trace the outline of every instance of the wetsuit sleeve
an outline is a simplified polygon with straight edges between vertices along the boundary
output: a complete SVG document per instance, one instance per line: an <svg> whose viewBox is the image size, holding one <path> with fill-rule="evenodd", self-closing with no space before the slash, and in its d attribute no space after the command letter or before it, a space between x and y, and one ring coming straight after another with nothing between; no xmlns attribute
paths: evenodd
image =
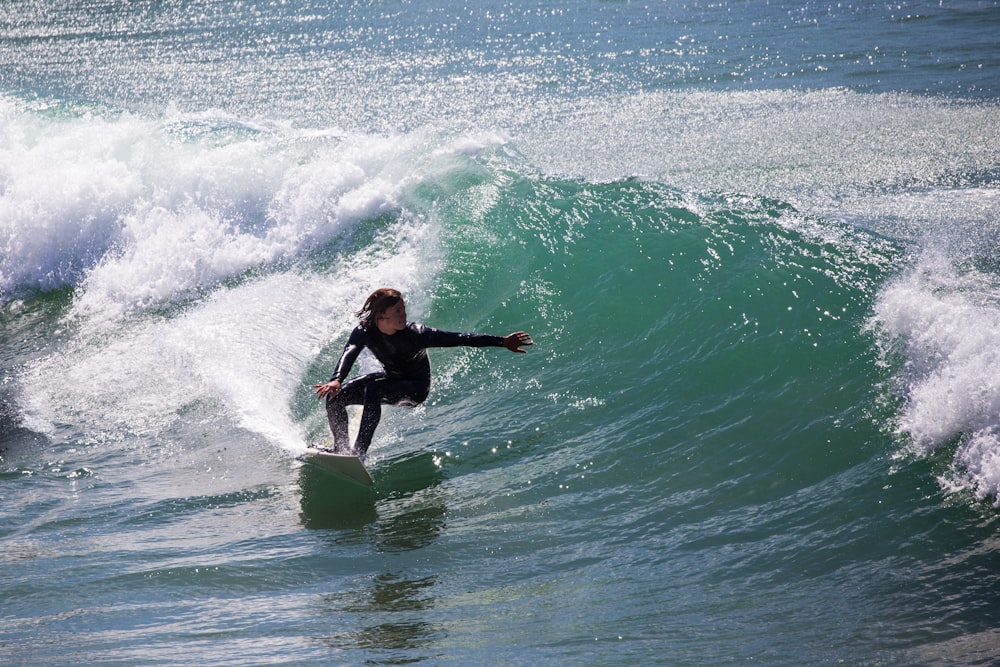
<svg viewBox="0 0 1000 667"><path fill-rule="evenodd" d="M423 347L455 347L459 346L482 347L500 347L504 344L502 337L488 334L474 333L466 333L445 331L420 325Z"/></svg>
<svg viewBox="0 0 1000 667"><path fill-rule="evenodd" d="M330 382L338 380L342 383L346 379L359 355L365 346L365 337L364 330L360 327L356 327L347 340L340 358L330 379Z"/></svg>

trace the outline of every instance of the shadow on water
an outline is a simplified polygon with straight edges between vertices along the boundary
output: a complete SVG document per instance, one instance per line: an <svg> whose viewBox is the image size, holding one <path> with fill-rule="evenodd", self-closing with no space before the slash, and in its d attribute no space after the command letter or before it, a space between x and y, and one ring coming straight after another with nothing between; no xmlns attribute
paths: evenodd
<svg viewBox="0 0 1000 667"><path fill-rule="evenodd" d="M373 489L343 479L331 473L309 464L303 464L299 470L300 502L302 523L308 529L359 528L374 522L377 518L375 506L376 495Z"/></svg>
<svg viewBox="0 0 1000 667"><path fill-rule="evenodd" d="M368 487L340 478L318 466L303 463L299 472L302 523L306 528L356 531L367 536L375 552L396 553L420 550L433 542L443 533L446 515L445 494L438 489L445 476L434 453L417 453L382 459L369 468L376 485ZM339 589L323 596L323 605L329 615L333 633L317 640L342 656L346 652L356 657L354 664L408 664L438 657L438 645L446 633L444 628L426 617L436 603L435 593L436 576L409 577L390 571L362 578L355 587Z"/></svg>
<svg viewBox="0 0 1000 667"><path fill-rule="evenodd" d="M439 485L444 479L444 472L437 460L437 455L431 452L422 452L414 454L408 454L379 461L374 471L377 494L381 498L391 498L409 495Z"/></svg>
<svg viewBox="0 0 1000 667"><path fill-rule="evenodd" d="M324 603L336 614L348 613L357 618L367 620L360 628L340 631L325 639L324 643L335 649L351 648L360 650L368 654L368 664L406 664L434 657L434 644L446 634L442 627L425 619L422 615L435 606L433 590L437 582L434 576L409 579L390 573L373 576L371 581L359 588L340 591L324 596Z"/></svg>
<svg viewBox="0 0 1000 667"><path fill-rule="evenodd" d="M409 576L394 569L354 580L354 586L340 588L323 596L323 605L330 617L330 624L335 630L318 641L346 657L343 663L390 665L407 664L440 658L440 642L447 636L446 628L429 617L436 603L437 575ZM420 453L379 460L371 469L376 485L370 490L364 510L357 504L340 509L357 513L355 523L334 519L337 510L328 507L322 517L312 516L311 521L316 524L325 517L330 525L349 526L368 520L364 533L371 553L401 553L419 551L436 541L445 530L447 493L439 487L445 476L434 453ZM347 489L342 489L340 499L348 500Z"/></svg>
<svg viewBox="0 0 1000 667"><path fill-rule="evenodd" d="M376 486L368 487L340 478L318 466L303 464L299 472L303 526L312 529L359 530L370 539L369 548L382 553L400 553L423 549L441 536L447 514L445 493L438 489L445 476L434 453L423 452L381 459L369 467ZM334 632L318 640L341 656L345 651L357 657L351 663L396 665L423 661L437 656L436 646L446 634L445 628L426 617L436 603L434 592L437 582L436 576L410 577L391 571L372 574L357 581L355 586L336 590L323 596L323 605L329 614Z"/></svg>
<svg viewBox="0 0 1000 667"><path fill-rule="evenodd" d="M444 474L433 453L418 453L380 461L371 471L375 481L374 487L367 487L341 478L314 465L304 464L299 470L300 501L302 522L305 527L311 529L342 529L357 528L374 523L379 519L377 504L381 501L404 497L438 485L444 480Z"/></svg>

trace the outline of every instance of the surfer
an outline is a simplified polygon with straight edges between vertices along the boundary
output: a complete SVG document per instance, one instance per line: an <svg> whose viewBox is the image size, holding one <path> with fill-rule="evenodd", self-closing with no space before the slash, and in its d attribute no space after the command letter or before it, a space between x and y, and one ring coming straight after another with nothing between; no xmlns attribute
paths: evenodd
<svg viewBox="0 0 1000 667"><path fill-rule="evenodd" d="M350 451L346 405L363 405L363 411L353 453L364 458L380 420L382 405L414 407L423 402L429 394L431 370L426 348L463 346L480 347L504 347L512 352L525 353L523 346L533 345L530 334L520 331L502 337L488 334L450 332L407 321L405 302L400 292L390 288L380 288L370 295L357 313L360 323L350 334L331 378L326 384L312 385L320 400L325 399L329 424L333 435L335 453ZM368 348L382 365L383 371L366 374L344 382L363 348Z"/></svg>

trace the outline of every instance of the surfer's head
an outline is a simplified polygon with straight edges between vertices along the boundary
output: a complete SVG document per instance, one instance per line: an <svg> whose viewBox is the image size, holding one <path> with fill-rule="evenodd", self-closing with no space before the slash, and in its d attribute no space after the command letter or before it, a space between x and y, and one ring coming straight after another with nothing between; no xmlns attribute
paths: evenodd
<svg viewBox="0 0 1000 667"><path fill-rule="evenodd" d="M369 296L362 307L356 314L360 318L360 323L363 328L368 329L375 327L380 316L383 316L387 310L395 306L403 301L402 294L397 290L390 288L379 288Z"/></svg>

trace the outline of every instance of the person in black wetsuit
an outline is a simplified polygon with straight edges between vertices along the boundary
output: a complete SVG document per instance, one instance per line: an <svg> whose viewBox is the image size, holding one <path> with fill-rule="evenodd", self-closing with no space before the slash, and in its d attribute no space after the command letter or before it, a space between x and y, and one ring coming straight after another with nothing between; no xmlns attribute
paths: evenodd
<svg viewBox="0 0 1000 667"><path fill-rule="evenodd" d="M363 405L359 431L353 452L363 459L369 447L380 419L382 405L413 407L423 402L428 396L431 379L431 370L426 348L463 346L482 347L504 347L512 352L526 353L521 347L534 344L529 334L518 331L502 337L488 334L448 332L407 321L405 303L401 293L391 288L381 288L372 293L357 314L361 323L351 332L329 383L312 386L321 400L325 398L328 418L334 441L334 452L350 451L346 405ZM385 370L360 376L345 382L355 361L364 348L369 348Z"/></svg>

